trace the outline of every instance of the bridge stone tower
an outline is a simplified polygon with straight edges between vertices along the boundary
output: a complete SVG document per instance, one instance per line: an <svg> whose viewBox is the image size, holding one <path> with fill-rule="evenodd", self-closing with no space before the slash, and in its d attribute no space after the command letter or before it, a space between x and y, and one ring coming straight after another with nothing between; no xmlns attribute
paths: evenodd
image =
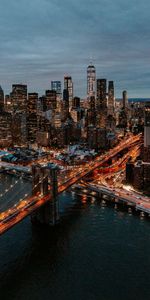
<svg viewBox="0 0 150 300"><path fill-rule="evenodd" d="M32 174L33 178L32 183L32 194L34 195L38 193L41 194L38 196L48 196L49 194L49 200L31 215L31 219L33 223L38 223L50 225L55 225L59 220L59 202L57 196L58 192L58 188L57 177L58 168L50 168L49 166L45 167L41 167L40 165L35 165L33 166L32 167Z"/></svg>

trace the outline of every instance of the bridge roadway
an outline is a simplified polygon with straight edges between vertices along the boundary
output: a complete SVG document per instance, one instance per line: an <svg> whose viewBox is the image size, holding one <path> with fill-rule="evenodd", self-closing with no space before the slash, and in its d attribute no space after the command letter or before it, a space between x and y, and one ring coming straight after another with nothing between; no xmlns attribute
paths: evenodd
<svg viewBox="0 0 150 300"><path fill-rule="evenodd" d="M117 202L116 200L118 200L128 205L135 206L136 210L137 210L150 214L150 202L148 197L146 196L140 195L140 197L138 193L132 191L128 192L126 190L115 188L115 189L102 185L92 184L88 184L88 186L85 182L84 184L78 184L74 187L76 188L83 191L84 194L88 194L89 191L93 192L93 196L95 193L96 192L97 193L106 195L115 200L115 202Z"/></svg>
<svg viewBox="0 0 150 300"><path fill-rule="evenodd" d="M105 154L96 158L90 163L83 166L81 172L75 171L71 178L69 178L64 182L60 185L58 181L58 194L60 194L61 193L81 179L89 174L97 168L99 167L119 153L121 151L132 146L137 143L141 140L141 135L135 135L137 136L132 136L120 142L121 143L114 148L110 150ZM51 200L52 198L50 191L49 190L49 194L45 196L40 195L36 195L26 199L26 203L23 207L19 208L16 207L9 210L10 212L7 217L4 217L4 219L0 221L0 235L7 231L26 217L46 203L46 202Z"/></svg>
<svg viewBox="0 0 150 300"><path fill-rule="evenodd" d="M16 164L6 162L0 161L0 169L3 169L7 171L11 171L13 170L17 171L21 173L21 172L29 174L31 173L31 169L32 168L23 166L15 165Z"/></svg>
<svg viewBox="0 0 150 300"><path fill-rule="evenodd" d="M100 173L98 172L94 177L93 183L97 184L97 183L107 187L114 188L119 187L123 188L122 180L123 180L122 176L124 172L124 177L125 175L126 164L130 156L134 162L136 159L140 154L140 149L141 145L140 143L137 145L129 148L131 149L121 158L116 161L115 162L114 164L108 167L104 168L104 173L102 168Z"/></svg>

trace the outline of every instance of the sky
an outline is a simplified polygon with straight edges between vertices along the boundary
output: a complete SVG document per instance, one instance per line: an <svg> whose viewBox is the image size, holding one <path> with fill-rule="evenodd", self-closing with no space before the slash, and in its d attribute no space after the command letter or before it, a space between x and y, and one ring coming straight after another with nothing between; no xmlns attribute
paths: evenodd
<svg viewBox="0 0 150 300"><path fill-rule="evenodd" d="M50 89L50 84L51 80L63 80L64 75L71 75L74 83L74 95L82 97L86 97L86 71L91 59L96 68L97 78L105 78L109 80L114 80L116 97L121 97L122 90L128 90L128 97L150 97L150 0L49 0L0 0L0 84L6 93L10 92L12 83L27 83L29 92L37 91L40 95L44 94L45 89Z"/></svg>

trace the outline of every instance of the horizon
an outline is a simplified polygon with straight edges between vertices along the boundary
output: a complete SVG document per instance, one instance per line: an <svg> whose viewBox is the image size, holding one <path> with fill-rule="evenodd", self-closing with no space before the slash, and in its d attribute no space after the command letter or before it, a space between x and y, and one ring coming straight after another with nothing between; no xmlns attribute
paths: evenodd
<svg viewBox="0 0 150 300"><path fill-rule="evenodd" d="M10 85L10 89L6 92L1 84L0 86L3 90L5 96L10 94L12 90L12 85L16 85L18 84L23 85L27 85L27 93L38 93L39 98L40 97L44 95L46 90L51 90L51 82L49 83L49 87L48 87L44 90L43 88L43 92L31 89L31 86L29 90L29 84L28 84L25 82L15 82ZM150 95L149 97L147 96L132 96L128 95L128 89L127 91L128 99L130 102L133 98L135 100L139 100L143 101L146 100L150 100ZM85 95L82 97L79 95L74 93L74 97L79 97L83 100L86 99L87 95ZM115 95L115 99L117 100L121 100L122 98L122 92L121 95ZM57 81L61 81L61 82L62 94L63 92L63 81L59 80ZM108 81L106 77L107 83L108 84L109 79ZM100 78L95 78L98 79L102 79ZM66 75L65 73L64 77ZM74 82L73 83L74 85ZM114 83L115 85L115 82ZM116 93L116 90L115 91Z"/></svg>

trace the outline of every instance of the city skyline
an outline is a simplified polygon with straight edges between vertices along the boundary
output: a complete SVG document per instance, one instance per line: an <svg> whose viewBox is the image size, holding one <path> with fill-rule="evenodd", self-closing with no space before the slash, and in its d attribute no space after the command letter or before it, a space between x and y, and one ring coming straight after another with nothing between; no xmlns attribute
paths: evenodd
<svg viewBox="0 0 150 300"><path fill-rule="evenodd" d="M148 27L150 3L146 0L144 2L136 1L122 3L118 0L112 1L87 1L83 0L82 3L65 0L60 3L56 0L50 2L45 0L41 1L37 0L29 1L20 0L18 5L18 0L12 1L7 7L4 0L2 0L0 14L1 52L0 65L1 71L0 80L0 84L7 94L10 90L12 83L26 83L30 92L36 91L43 95L44 90L48 89L52 80L63 80L64 75L68 75L72 77L76 96L86 97L86 70L92 56L92 61L96 69L97 78L106 78L115 82L116 97L120 97L123 90L127 90L129 97L149 97L149 87L150 77L148 60L149 58L149 32Z"/></svg>
<svg viewBox="0 0 150 300"><path fill-rule="evenodd" d="M0 34L1 38L0 49L0 236L1 240L0 255L0 294L2 299L25 300L61 300L97 300L101 299L110 300L145 300L150 299L149 278L150 261L149 257L150 185L150 76L149 65L150 33L149 28L150 4L149 0L80 0L0 0Z"/></svg>

